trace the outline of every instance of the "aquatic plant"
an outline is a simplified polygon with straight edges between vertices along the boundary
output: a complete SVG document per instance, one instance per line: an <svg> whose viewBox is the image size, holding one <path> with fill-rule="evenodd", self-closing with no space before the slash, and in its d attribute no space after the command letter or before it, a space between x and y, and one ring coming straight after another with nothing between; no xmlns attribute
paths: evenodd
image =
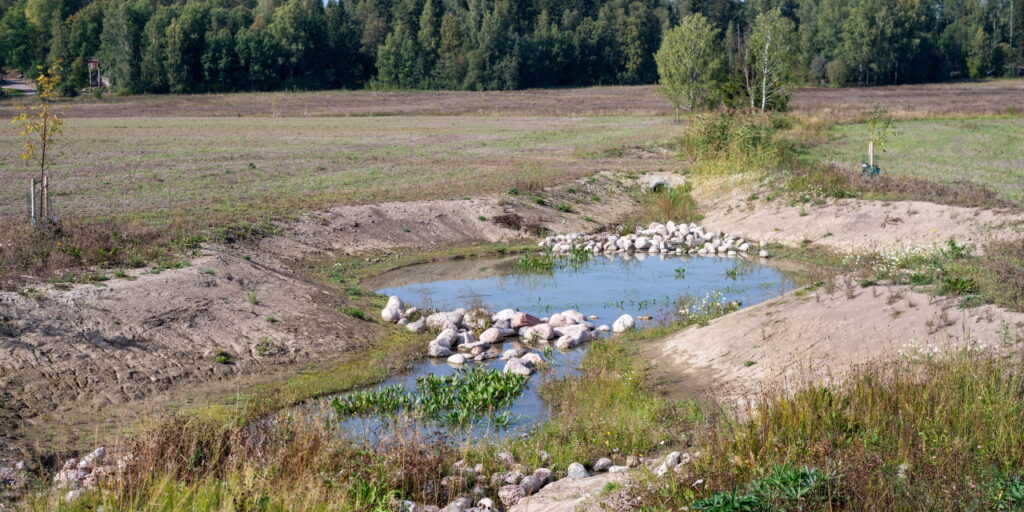
<svg viewBox="0 0 1024 512"><path fill-rule="evenodd" d="M410 391L396 385L352 393L332 400L331 405L340 419L361 415L392 415L403 413L419 418L456 426L466 426L488 417L497 426L507 426L511 421L511 416L496 411L509 407L525 388L527 377L480 368L474 368L446 376L428 375L417 379L415 391Z"/></svg>
<svg viewBox="0 0 1024 512"><path fill-rule="evenodd" d="M517 266L519 270L524 272L545 273L549 273L553 271L555 266L555 256L550 248L546 248L538 253L528 252L522 255L517 262Z"/></svg>

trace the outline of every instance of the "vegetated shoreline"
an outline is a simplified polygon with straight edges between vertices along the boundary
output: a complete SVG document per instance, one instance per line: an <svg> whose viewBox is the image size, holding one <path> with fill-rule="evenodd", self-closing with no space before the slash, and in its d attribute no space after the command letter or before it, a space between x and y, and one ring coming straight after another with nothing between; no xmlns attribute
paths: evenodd
<svg viewBox="0 0 1024 512"><path fill-rule="evenodd" d="M251 283L260 281L259 274L286 276L302 263L334 253L344 253L346 248L358 242L364 250L389 251L396 247L422 247L425 240L440 241L448 245L484 240L496 241L522 235L501 226L481 228L479 217L485 213L492 218L499 213L489 200L468 201L442 201L384 204L371 207L343 207L326 214L311 214L309 221L290 224L281 234L273 235L256 245L235 247L230 257L233 263L253 267L259 273L241 278ZM819 243L847 249L891 247L897 244L929 246L957 232L945 231L938 235L932 226L906 223L901 230L876 230L864 235L847 233L843 224L837 225L835 236L820 238ZM771 205L756 215L763 224L761 233L747 234L746 229L755 230L739 221L752 218L751 211L712 204L702 224L755 238L779 232L766 226L790 217L805 219L807 215L800 214L804 207ZM595 226L594 222L583 220L580 215L530 207L515 210L517 215L525 214L520 223L539 222L557 230L587 229ZM1009 214L994 212L981 216L951 206L931 205L946 214L935 217L951 219L946 225L951 229L960 229L962 223L951 222L961 216L976 218L977 224L972 229L1005 227L1004 223L1020 221ZM188 280L200 280L200 287L208 287L201 281L227 272L217 269L211 274L206 274L210 254L193 262L191 267L163 270L163 274L140 275L138 281L125 281L122 286L135 287L162 275L170 279L185 275ZM844 217L861 218L890 210L893 203L861 200L844 200ZM629 198L611 209L603 206L590 213L602 222L611 223L635 210L635 203ZM819 316L829 308L818 304L834 304L841 301L832 296L824 302L804 303L803 311ZM408 217L434 217L415 232L401 230ZM355 211L367 221L362 229L341 229L345 234L340 237L338 227L350 225ZM748 373L758 374L765 371L769 364L744 366ZM816 206L807 208L813 213L817 207L824 210L823 217L841 218L837 212L828 212L827 207ZM259 312L255 317L259 324L279 325L287 322L268 322ZM676 358L676 368L694 367L689 360ZM309 243L290 248L297 237L304 237ZM237 302L250 302L245 308L259 306L243 296ZM256 302L266 301L257 290ZM352 285L350 280L342 280L339 285ZM88 296L78 296L75 300L88 300ZM75 287L65 293L70 294L81 287ZM737 318L731 316L725 324Z"/></svg>

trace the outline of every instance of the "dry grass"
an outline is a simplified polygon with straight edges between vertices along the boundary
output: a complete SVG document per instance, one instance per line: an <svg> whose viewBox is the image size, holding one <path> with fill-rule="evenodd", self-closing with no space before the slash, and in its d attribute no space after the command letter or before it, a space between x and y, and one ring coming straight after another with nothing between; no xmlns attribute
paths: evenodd
<svg viewBox="0 0 1024 512"><path fill-rule="evenodd" d="M485 116L607 116L611 115L670 116L675 112L654 86L615 86L605 87L476 92L469 91L335 91L145 96L107 97L101 100L81 96L68 104L70 117L218 117L422 116L426 115ZM888 106L891 112L902 118L956 115L1005 114L1009 108L1024 112L1024 80L994 80L968 82L860 88L804 88L792 92L791 110L803 117L820 117L830 121L845 120L870 113L876 103ZM0 103L0 118L12 112Z"/></svg>
<svg viewBox="0 0 1024 512"><path fill-rule="evenodd" d="M678 476L640 488L651 510L678 509L681 505L700 510L797 510L818 511L1019 510L1024 504L1024 487L1020 480L1024 451L1024 439L1018 434L1024 426L1024 410L1020 405L1024 384L1018 356L1003 360L974 350L925 359L874 365L856 370L839 384L806 387L794 394L770 391L758 399L749 421L722 420L703 429L701 457ZM758 508L759 492L751 483L783 467L810 467L830 476L825 487L811 493L805 482L790 481L769 501L784 500L782 507ZM692 501L712 497L712 501L735 503L733 498L746 496L747 508L706 508Z"/></svg>
<svg viewBox="0 0 1024 512"><path fill-rule="evenodd" d="M62 215L83 218L110 216L165 225L176 218L211 220L215 224L271 215L296 215L309 209L332 205L416 199L457 198L504 191L520 182L524 173L539 185L547 186L610 169L649 169L658 164L625 157L602 157L603 148L663 137L671 123L659 118L485 118L417 117L241 119L233 118L81 119L71 117L61 144L64 155L54 163L51 181L54 206ZM31 171L19 161L16 132L0 131L0 217L22 215L24 194Z"/></svg>

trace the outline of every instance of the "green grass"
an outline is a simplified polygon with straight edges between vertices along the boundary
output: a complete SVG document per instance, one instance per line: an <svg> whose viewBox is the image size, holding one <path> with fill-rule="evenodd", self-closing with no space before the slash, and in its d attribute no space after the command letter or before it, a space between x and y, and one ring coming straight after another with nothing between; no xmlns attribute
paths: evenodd
<svg viewBox="0 0 1024 512"><path fill-rule="evenodd" d="M1024 117L1005 117L1000 118L951 119L896 121L893 125L899 132L876 157L876 162L886 174L926 179L940 183L952 183L958 181L969 181L995 191L1003 198L1024 204ZM867 129L865 124L836 125L831 131L836 140L812 148L809 155L812 159L836 163L840 167L857 170L866 157Z"/></svg>

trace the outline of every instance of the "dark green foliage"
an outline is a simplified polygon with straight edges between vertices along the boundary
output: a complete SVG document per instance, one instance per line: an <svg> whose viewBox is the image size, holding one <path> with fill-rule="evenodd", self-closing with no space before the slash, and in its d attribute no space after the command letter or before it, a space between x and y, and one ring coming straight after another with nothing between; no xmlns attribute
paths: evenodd
<svg viewBox="0 0 1024 512"><path fill-rule="evenodd" d="M47 58L62 59L68 72L66 93L73 94L86 83L85 60L99 56L104 73L116 89L132 92L193 92L360 87L373 83L382 87L484 89L653 83L658 79L654 56L665 32L690 13L700 13L717 30L716 43L727 63L715 79L721 86L717 100L732 106L749 103L751 86L744 81L744 45L759 14L777 7L796 30L788 56L794 57L793 81L839 85L920 82L964 77L1011 76L1024 61L1024 2L886 2L882 0L798 0L793 2L629 0L598 0L590 2L519 2L511 0L419 1L354 0L350 2L307 0L246 2L227 0L221 2L134 0L27 1L0 2L0 65L32 75ZM784 108L786 98L781 94L771 107Z"/></svg>

